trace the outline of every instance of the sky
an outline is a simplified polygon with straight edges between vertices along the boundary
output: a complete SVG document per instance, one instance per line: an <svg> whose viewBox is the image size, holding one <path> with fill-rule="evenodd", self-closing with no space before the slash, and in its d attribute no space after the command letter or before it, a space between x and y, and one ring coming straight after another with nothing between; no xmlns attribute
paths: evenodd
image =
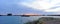
<svg viewBox="0 0 60 24"><path fill-rule="evenodd" d="M0 0L0 14L8 14L6 13L18 14L31 13L44 14L60 14L60 0Z"/></svg>

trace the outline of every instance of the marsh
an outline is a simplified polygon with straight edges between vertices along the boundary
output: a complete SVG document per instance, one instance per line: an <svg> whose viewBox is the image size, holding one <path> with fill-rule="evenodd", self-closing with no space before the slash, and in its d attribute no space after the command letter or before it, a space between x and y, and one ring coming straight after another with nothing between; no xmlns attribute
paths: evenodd
<svg viewBox="0 0 60 24"><path fill-rule="evenodd" d="M60 24L60 18L56 18L50 17L42 17L38 19L37 20L24 23L25 24Z"/></svg>

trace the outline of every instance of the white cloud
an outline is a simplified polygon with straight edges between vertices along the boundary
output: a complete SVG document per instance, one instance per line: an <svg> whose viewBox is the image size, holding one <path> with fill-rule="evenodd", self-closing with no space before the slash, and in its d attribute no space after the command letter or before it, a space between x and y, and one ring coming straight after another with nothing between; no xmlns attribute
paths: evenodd
<svg viewBox="0 0 60 24"><path fill-rule="evenodd" d="M30 7L33 9L40 10L44 10L46 12L59 12L60 10L60 8L52 9L49 8L56 6L60 6L55 4L60 3L60 0L36 0L32 2L31 3L27 2L22 2L21 4L25 6Z"/></svg>
<svg viewBox="0 0 60 24"><path fill-rule="evenodd" d="M44 11L48 12L60 12L60 8L56 8L54 9L50 9Z"/></svg>

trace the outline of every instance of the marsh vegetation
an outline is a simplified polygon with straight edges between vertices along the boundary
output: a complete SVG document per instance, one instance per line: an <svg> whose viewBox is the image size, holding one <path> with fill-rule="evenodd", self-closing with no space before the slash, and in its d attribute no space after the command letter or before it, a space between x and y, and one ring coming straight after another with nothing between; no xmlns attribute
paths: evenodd
<svg viewBox="0 0 60 24"><path fill-rule="evenodd" d="M60 24L60 18L56 18L50 17L44 17L40 18L37 20L30 22L23 23L26 24L55 24L59 23Z"/></svg>

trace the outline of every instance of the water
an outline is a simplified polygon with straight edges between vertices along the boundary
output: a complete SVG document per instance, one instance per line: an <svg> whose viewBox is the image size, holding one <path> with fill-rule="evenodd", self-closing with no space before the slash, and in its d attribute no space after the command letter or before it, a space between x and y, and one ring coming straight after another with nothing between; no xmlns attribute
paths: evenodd
<svg viewBox="0 0 60 24"><path fill-rule="evenodd" d="M0 16L0 24L21 24L21 23L20 20L21 22L21 17L17 16Z"/></svg>
<svg viewBox="0 0 60 24"><path fill-rule="evenodd" d="M42 17L51 17L56 18L60 18L60 16L32 16L28 17L22 17L22 24L26 22L37 20Z"/></svg>
<svg viewBox="0 0 60 24"><path fill-rule="evenodd" d="M35 16L27 17L15 16L0 16L0 24L24 24L25 22L32 21L36 20L42 17L49 17L60 18L59 16Z"/></svg>

